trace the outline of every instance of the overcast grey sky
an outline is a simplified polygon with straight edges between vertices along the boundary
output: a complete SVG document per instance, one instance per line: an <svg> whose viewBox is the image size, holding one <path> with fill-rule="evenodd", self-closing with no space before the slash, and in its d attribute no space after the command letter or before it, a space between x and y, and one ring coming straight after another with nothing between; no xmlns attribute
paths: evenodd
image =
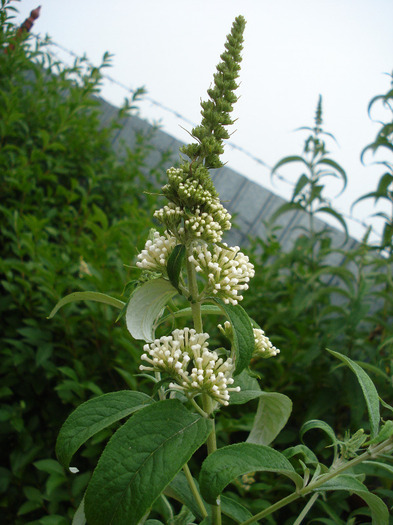
<svg viewBox="0 0 393 525"><path fill-rule="evenodd" d="M49 34L55 42L79 55L86 54L93 63L98 64L105 50L114 54L113 65L108 74L131 89L145 85L149 96L140 106L141 116L150 120L160 120L164 130L186 142L189 135L180 127L192 128L152 102L156 101L172 109L194 123L199 123L200 97L204 98L233 20L240 13L247 19L238 102L234 112L236 123L231 141L272 167L283 156L301 153L305 134L293 131L300 126L312 126L318 97L322 93L325 130L334 134L339 145L330 144L331 156L346 169L349 181L347 191L339 199L334 199L339 187L336 183L329 185L329 195L337 209L348 214L350 205L358 196L375 189L381 170L374 165L362 166L359 158L361 150L373 140L379 128L367 116L367 107L371 97L389 90L391 80L385 74L393 71L393 0L146 0L142 1L126 0L22 0L17 6L19 10L18 21L25 19L31 10L41 4L41 15L34 27L34 33L42 35ZM293 187L278 180L271 186L269 170L233 148L227 146L225 158L229 166L283 196L289 198ZM113 104L120 104L127 94L125 90L107 80L101 95ZM364 220L373 210L368 203L355 207L354 216ZM351 232L359 237L364 230L352 223ZM295 182L297 173L283 171L283 175ZM71 61L69 54L54 49L62 59Z"/></svg>

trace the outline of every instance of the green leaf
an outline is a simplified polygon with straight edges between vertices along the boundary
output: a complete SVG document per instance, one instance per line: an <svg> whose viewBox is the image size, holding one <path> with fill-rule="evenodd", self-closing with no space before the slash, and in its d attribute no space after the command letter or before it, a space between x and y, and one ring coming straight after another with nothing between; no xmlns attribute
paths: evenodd
<svg viewBox="0 0 393 525"><path fill-rule="evenodd" d="M368 443L371 444L377 444L382 442L390 438L393 434L393 420L389 420L384 423L379 432L377 436Z"/></svg>
<svg viewBox="0 0 393 525"><path fill-rule="evenodd" d="M321 158L323 159L319 160L318 164L324 164L329 166L336 170L341 176L343 180L343 187L340 193L340 194L345 190L347 183L347 176L345 171L338 163L331 159L327 158Z"/></svg>
<svg viewBox="0 0 393 525"><path fill-rule="evenodd" d="M172 519L174 520L170 520L171 525L189 525L193 523L195 517L189 509L185 506L183 506L179 513Z"/></svg>
<svg viewBox="0 0 393 525"><path fill-rule="evenodd" d="M371 379L359 365L346 356L334 351L327 349L331 354L345 363L355 374L361 387L366 403L368 411L370 424L371 436L373 439L378 433L380 418L380 413L378 393Z"/></svg>
<svg viewBox="0 0 393 525"><path fill-rule="evenodd" d="M231 392L229 404L244 404L251 400L259 397L262 393L257 380L249 375L249 373L244 369L240 374L235 377L234 384L231 386L235 387L239 386L241 388L240 392Z"/></svg>
<svg viewBox="0 0 393 525"><path fill-rule="evenodd" d="M348 237L348 231L347 226L345 220L342 215L335 210L327 206L325 206L316 210L315 213L325 213L331 215L338 220L343 227L345 232L346 237Z"/></svg>
<svg viewBox="0 0 393 525"><path fill-rule="evenodd" d="M59 301L46 319L50 319L54 317L58 310L67 304L74 302L83 301L93 301L102 303L107 304L114 307L119 309L123 308L125 303L119 300L105 294L97 292L75 292L66 296Z"/></svg>
<svg viewBox="0 0 393 525"><path fill-rule="evenodd" d="M249 443L241 443L224 447L217 450L208 456L203 463L202 466L199 479L201 494L208 503L215 504L217 498L226 486L237 477L251 472L258 471L274 472L288 476L295 484L299 489L302 485L302 478L296 473L291 464L281 453L269 447L261 445Z"/></svg>
<svg viewBox="0 0 393 525"><path fill-rule="evenodd" d="M153 402L151 398L145 394L138 392L125 390L122 391L105 394L87 401L79 406L66 420L61 429L58 436L56 446L56 452L59 462L68 469L71 458L83 443L98 432L125 417Z"/></svg>
<svg viewBox="0 0 393 525"><path fill-rule="evenodd" d="M391 412L393 412L393 407L391 406L387 403L381 398L379 398L380 402L383 407L387 409Z"/></svg>
<svg viewBox="0 0 393 525"><path fill-rule="evenodd" d="M289 156L282 159L278 162L276 164L273 168L271 174L272 175L281 167L289 163L293 163L300 162L306 166L308 168L310 168L310 164L303 158L300 156Z"/></svg>
<svg viewBox="0 0 393 525"><path fill-rule="evenodd" d="M293 200L309 182L309 181L308 177L304 174L302 174L296 184L295 188L293 192L292 199Z"/></svg>
<svg viewBox="0 0 393 525"><path fill-rule="evenodd" d="M289 459L298 455L301 455L304 463L309 464L314 464L314 465L318 464L318 459L312 451L306 446L301 444L293 447L290 447L284 450L283 453L287 459Z"/></svg>
<svg viewBox="0 0 393 525"><path fill-rule="evenodd" d="M365 461L360 465L366 467L366 469L360 471L368 475L388 478L384 473L390 474L389 479L393 479L393 466L388 464L387 462L382 463L377 461Z"/></svg>
<svg viewBox="0 0 393 525"><path fill-rule="evenodd" d="M35 462L32 464L39 470L45 472L49 474L57 474L64 475L64 470L62 466L56 461L52 459L43 459Z"/></svg>
<svg viewBox="0 0 393 525"><path fill-rule="evenodd" d="M372 520L372 525L387 525L389 521L389 512L387 507L379 497L369 492L366 486L362 484L359 480L352 476L348 475L341 475L332 479L315 489L317 492L338 490L349 491L355 494L365 501L369 507L371 512Z"/></svg>
<svg viewBox="0 0 393 525"><path fill-rule="evenodd" d="M303 441L304 434L310 430L315 429L319 429L325 432L329 437L331 439L334 450L334 455L336 458L337 452L337 439L334 430L326 422L319 420L310 420L303 424L300 430L300 437Z"/></svg>
<svg viewBox="0 0 393 525"><path fill-rule="evenodd" d="M83 498L75 513L73 518L72 525L86 525L86 519L84 511L84 498Z"/></svg>
<svg viewBox="0 0 393 525"><path fill-rule="evenodd" d="M217 303L232 325L233 335L233 344L236 356L235 365L235 370L234 375L237 375L249 365L255 345L255 342L253 330L250 318L243 308L239 305L235 305L225 304L221 299L216 298L212 299Z"/></svg>
<svg viewBox="0 0 393 525"><path fill-rule="evenodd" d="M248 443L254 443L262 445L269 445L277 436L284 427L288 420L292 410L292 401L284 394L272 392L261 392L256 414L255 414L253 426L247 440Z"/></svg>
<svg viewBox="0 0 393 525"><path fill-rule="evenodd" d="M372 372L373 373L383 378L390 383L391 379L387 373L383 370L377 366L373 365L373 364L357 360L356 362L360 367L366 371ZM392 338L392 343L393 341L393 336Z"/></svg>
<svg viewBox="0 0 393 525"><path fill-rule="evenodd" d="M172 297L177 294L176 290L168 280L160 278L146 282L135 290L128 304L126 315L126 322L128 330L135 339L143 340L150 343L154 340L155 324L162 310Z"/></svg>
<svg viewBox="0 0 393 525"><path fill-rule="evenodd" d="M212 421L190 412L177 400L165 400L147 406L126 422L113 436L102 454L88 487L85 499L85 511L88 523L96 525L136 525L160 494L194 453L206 440L212 429Z"/></svg>
<svg viewBox="0 0 393 525"><path fill-rule="evenodd" d="M388 191L389 187L393 182L393 175L390 173L386 173L380 178L376 192L378 194L381 196L384 196L389 198L389 194Z"/></svg>
<svg viewBox="0 0 393 525"><path fill-rule="evenodd" d="M175 246L168 260L167 267L167 271L169 279L173 286L177 289L179 282L179 277L181 270L186 250L185 246L181 244Z"/></svg>
<svg viewBox="0 0 393 525"><path fill-rule="evenodd" d="M252 517L252 515L249 510L235 500L224 495L220 497L221 501L221 505L222 513L229 517L237 523L241 523L247 520Z"/></svg>

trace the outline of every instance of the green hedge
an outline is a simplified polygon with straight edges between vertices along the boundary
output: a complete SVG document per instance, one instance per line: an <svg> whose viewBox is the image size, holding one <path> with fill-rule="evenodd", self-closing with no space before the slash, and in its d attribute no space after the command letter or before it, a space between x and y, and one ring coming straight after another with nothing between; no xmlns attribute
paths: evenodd
<svg viewBox="0 0 393 525"><path fill-rule="evenodd" d="M2 26L0 35L0 247L1 384L0 389L2 404L0 411L1 431L0 506L3 523L27 523L48 514L46 523L63 523L68 510L78 503L89 473L76 476L72 485L67 482L62 470L54 460L53 451L58 430L72 408L93 395L104 391L135 386L135 379L131 374L136 368L135 349L120 326L115 324L116 313L103 306L89 305L72 306L49 322L45 319L60 297L74 290L96 290L118 294L133 276L132 263L137 247L143 247L150 218L150 198L139 189L150 189L162 165L149 169L145 163L150 150L149 137L139 136L134 151L127 151L122 159L117 158L111 148L111 140L123 117L130 113L130 106L123 108L116 119L104 128L100 124L100 102L92 96L99 92L102 67L109 65L106 56L101 67L92 69L79 59L70 69L54 62L47 53L45 44L15 39L15 29L7 18L7 9L2 12ZM86 457L86 470L90 465L90 458Z"/></svg>

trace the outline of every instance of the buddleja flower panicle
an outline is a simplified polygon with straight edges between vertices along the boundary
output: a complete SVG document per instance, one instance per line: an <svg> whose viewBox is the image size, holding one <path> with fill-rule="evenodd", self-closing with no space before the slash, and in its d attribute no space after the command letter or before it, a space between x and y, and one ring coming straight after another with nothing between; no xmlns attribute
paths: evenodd
<svg viewBox="0 0 393 525"><path fill-rule="evenodd" d="M216 353L209 350L207 341L209 334L199 334L194 329L187 328L174 330L170 336L164 336L143 347L145 352L140 358L148 364L140 366L140 370L166 373L175 381L168 386L172 389L180 391L190 398L203 393L207 394L218 403L228 406L231 391L240 391L239 387L229 387L234 382L232 375L235 366L230 358L225 360Z"/></svg>
<svg viewBox="0 0 393 525"><path fill-rule="evenodd" d="M166 268L168 259L176 244L176 238L172 236L167 232L163 235L156 231L153 234L153 238L146 241L144 248L138 256L137 255L138 260L136 264L137 267L145 270L158 271L166 274Z"/></svg>
<svg viewBox="0 0 393 525"><path fill-rule="evenodd" d="M262 358L266 359L268 358L277 356L281 351L275 347L262 329L255 329L254 327L253 331L255 347L252 356L254 358ZM231 323L229 321L225 321L223 326L219 323L218 327L222 334L232 343L233 341L233 331Z"/></svg>
<svg viewBox="0 0 393 525"><path fill-rule="evenodd" d="M275 347L262 329L254 329L253 330L255 342L255 348L253 354L253 358L258 358L262 357L264 359L277 356L281 351Z"/></svg>
<svg viewBox="0 0 393 525"><path fill-rule="evenodd" d="M182 244L189 244L196 238L210 243L221 242L224 231L231 230L231 216L221 203L215 191L211 192L208 184L202 185L200 181L186 176L181 168L169 168L168 173L169 183L163 187L164 194L170 200L169 204L154 212L154 217L159 220L172 235Z"/></svg>
<svg viewBox="0 0 393 525"><path fill-rule="evenodd" d="M238 246L230 247L225 243L220 246L214 244L211 248L206 244L202 243L195 246L192 254L188 259L194 266L196 271L204 276L207 282L207 285L204 291L205 295L215 295L220 298L227 304L237 305L243 298L241 292L247 290L249 286L248 283L255 274L254 267L247 256L243 254Z"/></svg>

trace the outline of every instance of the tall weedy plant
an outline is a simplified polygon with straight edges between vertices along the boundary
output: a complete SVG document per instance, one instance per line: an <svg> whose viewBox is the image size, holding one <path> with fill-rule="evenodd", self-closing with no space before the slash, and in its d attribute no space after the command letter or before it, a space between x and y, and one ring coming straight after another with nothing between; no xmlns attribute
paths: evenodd
<svg viewBox="0 0 393 525"><path fill-rule="evenodd" d="M151 396L137 391L120 391L93 398L76 409L64 423L57 441L58 460L68 468L72 457L90 437L113 423L126 419L107 444L89 483L84 499L76 514L75 523L131 525L163 523L157 517L171 524L217 524L234 522L248 525L305 496L311 495L298 524L322 493L332 490L350 490L364 499L377 523L385 523L388 512L382 500L370 493L355 475L342 475L365 460L393 450L393 431L391 421L379 432L379 401L374 386L361 368L346 357L333 353L353 369L361 384L369 406L371 435L366 452L359 456L355 453L368 439L362 430L340 441L329 426L321 422L308 422L301 433L317 428L326 432L334 444L334 461L330 468L320 464L314 454L304 445L281 453L269 446L286 423L291 411L291 400L282 394L263 392L248 370L251 359L273 357L279 352L239 304L254 272L253 265L238 247L231 247L222 242L223 233L231 228L230 215L221 203L208 171L221 166L222 141L229 136L225 126L233 123L230 114L237 98L234 93L240 65L245 20L240 15L234 22L214 78L208 101L202 103L202 123L191 132L196 142L183 148L181 153L188 157L179 167L167 170L168 181L161 190L168 202L153 214L165 231L152 230L137 262L141 275L127 303L99 293L79 292L66 297L58 303L51 315L67 303L83 299L97 300L117 307L125 314L127 327L134 339L145 341L139 370L152 384ZM293 493L253 516L242 504L221 493L232 480L251 471L273 472L289 478L295 487ZM253 399L260 399L252 430L246 442L233 444L217 449L215 421L220 410L231 404L242 404ZM217 328L227 340L226 348L209 348L211 334L204 333L204 318L222 314L227 320ZM207 444L207 458L195 453L203 444ZM289 459L302 455L302 460L293 465ZM194 477L199 474L199 484Z"/></svg>

